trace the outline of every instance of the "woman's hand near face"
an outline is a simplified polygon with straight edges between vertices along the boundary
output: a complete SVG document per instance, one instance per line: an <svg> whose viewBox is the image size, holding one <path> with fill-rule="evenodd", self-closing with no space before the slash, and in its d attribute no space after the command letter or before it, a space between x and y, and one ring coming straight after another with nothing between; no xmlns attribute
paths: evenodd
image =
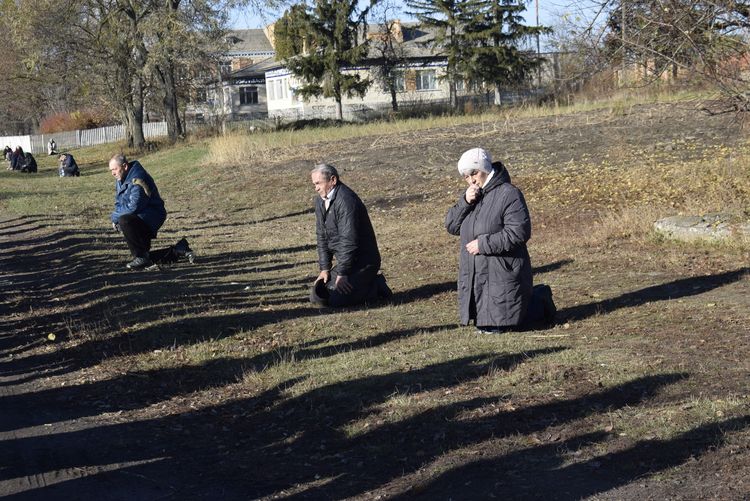
<svg viewBox="0 0 750 501"><path fill-rule="evenodd" d="M468 188L465 195L466 202L471 204L476 202L478 200L481 190L479 186L475 184L471 184Z"/></svg>

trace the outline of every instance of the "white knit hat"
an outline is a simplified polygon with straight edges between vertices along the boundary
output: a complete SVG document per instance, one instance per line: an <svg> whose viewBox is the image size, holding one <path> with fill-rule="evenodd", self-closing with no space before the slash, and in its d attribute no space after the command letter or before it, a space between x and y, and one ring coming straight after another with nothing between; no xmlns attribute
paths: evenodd
<svg viewBox="0 0 750 501"><path fill-rule="evenodd" d="M458 170L460 174L465 175L474 170L482 171L488 173L492 172L492 161L490 153L481 148L473 148L463 153L458 162Z"/></svg>

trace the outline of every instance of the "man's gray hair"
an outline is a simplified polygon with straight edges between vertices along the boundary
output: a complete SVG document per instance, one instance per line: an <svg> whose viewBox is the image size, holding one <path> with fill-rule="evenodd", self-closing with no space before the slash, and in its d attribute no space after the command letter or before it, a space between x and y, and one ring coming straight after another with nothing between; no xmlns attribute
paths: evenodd
<svg viewBox="0 0 750 501"><path fill-rule="evenodd" d="M127 165L128 162L126 156L123 154L116 154L110 159L116 161L118 165Z"/></svg>
<svg viewBox="0 0 750 501"><path fill-rule="evenodd" d="M335 167L331 165L323 163L317 165L313 168L312 173L318 172L322 174L322 175L326 181L330 181L334 176L338 179L340 179L339 173Z"/></svg>

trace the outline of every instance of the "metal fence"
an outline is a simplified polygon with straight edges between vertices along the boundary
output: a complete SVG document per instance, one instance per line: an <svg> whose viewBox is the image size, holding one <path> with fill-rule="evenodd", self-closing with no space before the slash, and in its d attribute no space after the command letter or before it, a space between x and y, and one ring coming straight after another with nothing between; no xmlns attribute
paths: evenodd
<svg viewBox="0 0 750 501"><path fill-rule="evenodd" d="M46 153L49 140L54 139L58 152L83 147L116 142L125 138L125 126L119 125L92 129L68 131L49 134L18 136L0 136L0 149L6 145L12 147L21 146L24 150L34 153ZM167 135L167 122L150 122L143 124L144 135L146 139Z"/></svg>

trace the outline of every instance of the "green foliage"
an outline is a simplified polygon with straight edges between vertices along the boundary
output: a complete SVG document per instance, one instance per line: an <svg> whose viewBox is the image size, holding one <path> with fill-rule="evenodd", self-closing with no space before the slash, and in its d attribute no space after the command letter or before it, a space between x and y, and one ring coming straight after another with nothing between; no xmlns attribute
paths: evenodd
<svg viewBox="0 0 750 501"><path fill-rule="evenodd" d="M334 98L337 104L337 118L342 119L341 101L343 97L364 96L371 81L347 70L362 62L367 55L368 45L366 39L360 42L359 34L367 31L365 17L367 9L360 11L355 1L339 0L316 0L314 6L304 13L290 9L285 13L286 25L282 32L285 38L282 44L284 52L287 56L286 65L293 74L302 80L303 85L296 89L296 93L306 99L320 96ZM307 37L300 37L300 31L306 28L308 33Z"/></svg>
<svg viewBox="0 0 750 501"><path fill-rule="evenodd" d="M439 52L447 58L447 66L445 78L449 81L450 97L450 103L453 108L457 107L456 90L456 82L459 77L459 65L464 53L462 47L464 43L463 29L469 20L473 4L472 0L407 0L407 6L412 10L407 14L414 15L423 26L435 29L434 46L440 48Z"/></svg>
<svg viewBox="0 0 750 501"><path fill-rule="evenodd" d="M464 76L471 81L491 83L496 86L517 84L526 80L532 70L538 67L542 61L522 50L519 46L531 37L551 32L549 28L538 26L525 26L522 14L526 9L524 3L518 0L477 0L467 3L473 12L465 28L465 37L466 43L463 48L464 53L459 66Z"/></svg>
<svg viewBox="0 0 750 501"><path fill-rule="evenodd" d="M304 53L307 47L310 47L312 42L309 31L310 19L304 4L296 4L289 8L276 23L274 30L276 59L281 61Z"/></svg>

